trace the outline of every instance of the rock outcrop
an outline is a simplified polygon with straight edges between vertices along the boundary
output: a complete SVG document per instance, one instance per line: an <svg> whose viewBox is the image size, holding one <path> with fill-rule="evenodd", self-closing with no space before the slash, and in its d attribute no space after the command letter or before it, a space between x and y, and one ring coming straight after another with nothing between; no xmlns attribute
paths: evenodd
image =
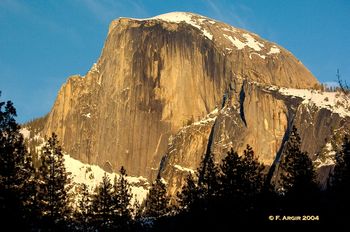
<svg viewBox="0 0 350 232"><path fill-rule="evenodd" d="M324 119L330 112L316 111L310 115L306 115L301 104L302 99L289 97L270 86L301 89L311 89L319 84L315 77L287 50L254 34L199 15L188 13L171 13L147 19L136 19L120 18L111 23L106 41L101 56L97 62L85 76L72 76L61 88L55 103L47 118L43 133L47 135L56 132L63 144L63 148L74 157L82 161L100 165L107 170L116 170L123 164L131 175L152 178L160 171L169 184L173 185L172 192L176 191L186 173L196 168L208 144L209 134L214 133L210 148L218 155L218 160L231 147L241 153L247 144L251 144L263 163L270 165L276 160L276 156L283 146L286 134L291 124L296 124L301 130L302 137L310 139L309 133L325 133L320 137L311 137L317 141L310 145L306 144L302 147L314 154L325 145L324 139L330 136L333 128L323 129ZM331 123L337 128L344 124L340 118ZM310 117L314 125L304 125L305 117Z"/></svg>

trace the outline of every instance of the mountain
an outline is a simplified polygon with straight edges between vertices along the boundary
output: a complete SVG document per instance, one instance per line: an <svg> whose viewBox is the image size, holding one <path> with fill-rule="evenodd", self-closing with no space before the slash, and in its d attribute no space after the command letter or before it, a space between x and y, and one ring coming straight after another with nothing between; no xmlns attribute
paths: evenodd
<svg viewBox="0 0 350 232"><path fill-rule="evenodd" d="M57 133L65 151L77 159L87 163L99 165L108 171L116 171L123 165L131 176L144 176L151 181L159 171L168 184L170 193L174 193L182 185L184 177L198 166L202 156L208 148L215 153L218 161L231 147L241 153L247 143L251 145L263 163L270 166L278 161L290 128L294 125L298 128L302 138L302 148L307 151L318 166L324 170L320 179L332 164L329 157L332 149L329 144L344 133L349 126L348 103L342 94L319 92L320 84L305 66L287 50L252 33L197 14L180 12L174 12L146 19L118 18L110 24L108 35L100 57L85 76L71 76L61 88L51 111L43 122L42 136L48 136L53 132Z"/></svg>

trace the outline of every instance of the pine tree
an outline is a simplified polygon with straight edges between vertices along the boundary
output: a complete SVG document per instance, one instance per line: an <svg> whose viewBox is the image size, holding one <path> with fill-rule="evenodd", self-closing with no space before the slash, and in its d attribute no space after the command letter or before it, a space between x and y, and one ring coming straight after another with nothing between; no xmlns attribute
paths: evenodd
<svg viewBox="0 0 350 232"><path fill-rule="evenodd" d="M93 198L92 205L94 223L97 228L103 231L108 231L113 229L113 224L115 219L116 211L116 206L114 197L113 186L109 178L106 173L105 173L100 184L96 189L96 193Z"/></svg>
<svg viewBox="0 0 350 232"><path fill-rule="evenodd" d="M15 119L16 115L16 110L11 101L5 102L0 102L0 216L4 223L3 227L6 228L6 224L11 225L12 229L17 230L15 229L21 230L21 228L28 226L28 222L32 212L29 209L33 192L28 192L28 183L31 183L34 175L34 170L25 146L23 137L20 132L20 128Z"/></svg>
<svg viewBox="0 0 350 232"><path fill-rule="evenodd" d="M116 219L117 229L120 231L126 231L130 229L131 225L132 218L131 215L131 208L130 204L131 196L131 188L126 178L127 176L125 168L122 166L120 170L120 174L119 179L115 178L114 192L115 196L116 210L116 214L117 218Z"/></svg>
<svg viewBox="0 0 350 232"><path fill-rule="evenodd" d="M350 193L349 189L350 183L350 139L349 135L346 135L343 140L343 143L340 151L337 151L335 156L336 160L335 166L333 172L330 176L330 185L328 186L329 190L327 191L331 194L328 194L329 200L332 204L330 208L332 213L331 217L332 221L334 221L342 223L346 223L347 214L343 214L350 206L350 202L349 197Z"/></svg>
<svg viewBox="0 0 350 232"><path fill-rule="evenodd" d="M153 217L157 218L163 216L168 212L169 198L167 195L166 190L166 185L163 183L161 178L159 174L158 174L156 179L152 185L150 190L146 199L145 210L145 215L148 217Z"/></svg>
<svg viewBox="0 0 350 232"><path fill-rule="evenodd" d="M194 208L196 203L198 203L198 190L197 185L193 177L192 173L191 173L187 176L185 185L182 188L181 192L178 193L177 196L180 211L188 211Z"/></svg>
<svg viewBox="0 0 350 232"><path fill-rule="evenodd" d="M144 208L144 204L141 204L136 197L136 194L135 197L136 198L133 205L134 219L136 221L140 220L142 217Z"/></svg>
<svg viewBox="0 0 350 232"><path fill-rule="evenodd" d="M282 188L283 194L286 201L286 208L292 210L297 212L295 213L304 213L308 210L312 210L315 206L315 202L318 198L317 194L318 192L318 186L316 182L316 174L312 162L309 157L307 153L301 151L301 140L298 134L296 127L293 127L288 141L286 144L282 154L282 160L280 164L280 167L282 171L280 174L280 185ZM298 212L302 210L302 212Z"/></svg>
<svg viewBox="0 0 350 232"><path fill-rule="evenodd" d="M41 215L41 211L38 197L39 187L39 175L34 167L32 160L33 155L30 153L25 156L25 163L23 173L26 177L26 181L23 186L22 190L21 190L24 196L23 199L24 209L23 213L27 223L27 225L33 229L38 227L38 223Z"/></svg>
<svg viewBox="0 0 350 232"><path fill-rule="evenodd" d="M241 184L243 191L244 198L249 199L249 201L251 201L253 197L254 198L262 191L265 178L265 177L264 173L263 173L265 166L258 161L258 157L256 157L252 148L248 145L247 146L247 147L242 157L243 176L243 180Z"/></svg>
<svg viewBox="0 0 350 232"><path fill-rule="evenodd" d="M52 229L60 226L64 226L64 221L68 219L70 211L68 205L69 201L68 194L69 189L70 179L66 171L64 164L64 159L63 155L62 150L57 139L57 135L53 134L49 139L47 143L43 148L43 152L41 156L40 176L39 193L39 199L41 206L44 222L46 222L48 227Z"/></svg>
<svg viewBox="0 0 350 232"><path fill-rule="evenodd" d="M82 227L84 231L87 231L89 227L89 224L92 218L92 210L91 201L92 203L91 195L89 191L88 187L84 182L81 186L80 192L81 197L78 203L78 207L79 211L78 210L77 220L79 224L81 224Z"/></svg>
<svg viewBox="0 0 350 232"><path fill-rule="evenodd" d="M219 188L219 170L217 166L214 161L214 156L211 152L207 152L204 156L202 160L198 169L198 189L200 198L204 200L205 201L209 201L217 196Z"/></svg>
<svg viewBox="0 0 350 232"><path fill-rule="evenodd" d="M228 221L227 215L236 215L234 216L241 224L247 220L252 219L252 214L257 211L257 202L263 187L263 181L265 176L263 172L264 166L258 162L257 158L254 154L253 150L248 144L241 157L236 152L232 150L228 152L226 157L222 160L222 164L220 166L220 202L219 202L222 213L221 218L224 218L224 224Z"/></svg>
<svg viewBox="0 0 350 232"><path fill-rule="evenodd" d="M224 198L228 198L231 199L242 191L242 189L238 186L241 184L242 168L242 161L237 152L236 152L231 149L232 150L228 152L226 157L222 160L222 164L220 166L221 171L220 180L221 184L220 189L221 194Z"/></svg>
<svg viewBox="0 0 350 232"><path fill-rule="evenodd" d="M345 136L343 140L343 142L341 150L337 152L335 156L336 160L336 164L334 168L333 174L331 176L331 186L330 186L333 190L338 192L341 193L346 193L348 190L349 185L350 187L350 138L349 136Z"/></svg>

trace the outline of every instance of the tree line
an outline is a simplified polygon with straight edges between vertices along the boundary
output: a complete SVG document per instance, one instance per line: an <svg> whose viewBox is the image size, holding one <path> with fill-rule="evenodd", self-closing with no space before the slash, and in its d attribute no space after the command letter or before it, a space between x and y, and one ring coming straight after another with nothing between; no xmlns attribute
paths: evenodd
<svg viewBox="0 0 350 232"><path fill-rule="evenodd" d="M78 206L72 207L71 176L66 172L62 150L55 134L50 137L42 148L39 167L35 167L31 153L25 146L23 137L20 132L20 125L15 121L16 110L11 101L0 102L0 214L2 231L156 231L206 230L224 231L237 225L282 225L290 222L282 220L284 216L309 216L308 222L317 224L338 223L346 223L346 215L342 213L349 207L350 157L350 140L348 136L344 137L342 148L335 155L336 163L328 181L327 190L321 190L316 179L316 171L307 153L301 150L301 140L295 127L291 128L289 138L284 147L278 169L272 179L267 174L268 167L260 163L252 148L248 145L241 155L231 149L219 163L215 163L215 155L208 150L195 173L187 176L185 185L175 197L168 196L166 183L159 174L152 184L145 201L132 203L132 193L125 168L121 167L119 176L112 180L105 174L92 194L88 185L82 184L79 189Z"/></svg>

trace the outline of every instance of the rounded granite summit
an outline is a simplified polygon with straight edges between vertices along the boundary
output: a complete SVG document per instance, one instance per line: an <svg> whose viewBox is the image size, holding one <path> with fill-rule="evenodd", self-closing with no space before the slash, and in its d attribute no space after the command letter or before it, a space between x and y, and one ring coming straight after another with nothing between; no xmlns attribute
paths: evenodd
<svg viewBox="0 0 350 232"><path fill-rule="evenodd" d="M319 83L312 74L290 52L278 45L263 39L255 34L197 14L178 12L174 12L145 19L118 18L112 22L101 56L84 78L76 77L70 79L61 89L46 122L43 134L50 135L52 131L57 133L66 151L79 160L103 166L109 162L116 171L122 164L130 175L143 176L151 178L157 174L161 158L167 153L171 137L188 125L199 122L212 112L223 106L230 107L232 115L227 118L227 125L222 124L222 136L226 133L237 134L235 144L251 143L260 155L278 151L289 117L286 104L275 96L262 91L253 86L274 86L290 88L312 88ZM203 130L203 134L190 136L193 140L197 136L197 140L184 156L197 157L206 145L211 128L209 124L205 127L199 123ZM268 149L264 150L266 141L270 141ZM266 118L260 122L256 115ZM239 128L234 122L233 118L238 122Z"/></svg>
<svg viewBox="0 0 350 232"><path fill-rule="evenodd" d="M176 29L180 34L184 27L179 26L180 24L190 26L199 35L208 40L207 43L213 43L215 49L231 63L231 72L238 78L248 79L256 82L286 87L301 88L313 88L320 83L317 80L311 73L292 53L280 46L272 42L268 41L253 33L201 15L187 12L172 12L163 14L150 18L141 19L129 18L120 18L115 20L111 23L110 30L120 30L121 26L121 22L126 23L126 28L135 27L139 25L147 25L147 27L157 27L158 24L163 25L163 29L173 31L175 27L170 27L166 24L176 24Z"/></svg>

